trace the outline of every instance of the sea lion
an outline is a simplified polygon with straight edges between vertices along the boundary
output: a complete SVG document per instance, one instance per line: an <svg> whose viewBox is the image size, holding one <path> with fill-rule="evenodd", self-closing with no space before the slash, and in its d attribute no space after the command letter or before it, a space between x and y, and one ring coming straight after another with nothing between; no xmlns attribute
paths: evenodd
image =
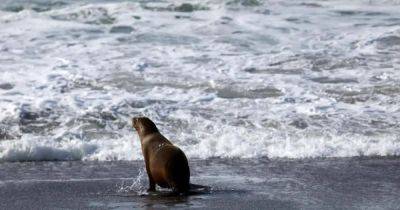
<svg viewBox="0 0 400 210"><path fill-rule="evenodd" d="M148 191L155 191L155 185L166 188L172 188L174 192L181 193L188 193L190 186L190 171L187 159L183 151L173 144L161 134L154 123L148 117L134 117L131 122L138 133L141 142L142 152L143 154L149 181L149 187Z"/></svg>

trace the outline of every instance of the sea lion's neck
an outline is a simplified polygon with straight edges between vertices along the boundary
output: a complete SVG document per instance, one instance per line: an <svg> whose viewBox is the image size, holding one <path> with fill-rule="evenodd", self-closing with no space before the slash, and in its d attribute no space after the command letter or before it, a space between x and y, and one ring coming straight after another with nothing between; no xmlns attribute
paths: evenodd
<svg viewBox="0 0 400 210"><path fill-rule="evenodd" d="M140 133L139 135L140 141L141 139L142 144L149 139L151 139L151 137L155 135L159 135L159 132L158 131L154 132L154 131L152 132L144 133Z"/></svg>
<svg viewBox="0 0 400 210"><path fill-rule="evenodd" d="M142 123L139 130L138 131L139 136L143 136L143 137L147 135L149 135L153 133L158 133L159 131L157 127L153 124L154 125L147 125Z"/></svg>

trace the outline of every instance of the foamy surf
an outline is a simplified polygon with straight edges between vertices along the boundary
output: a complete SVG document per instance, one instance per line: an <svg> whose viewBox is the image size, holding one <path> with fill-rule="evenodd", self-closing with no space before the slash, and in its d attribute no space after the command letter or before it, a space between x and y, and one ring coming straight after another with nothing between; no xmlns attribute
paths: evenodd
<svg viewBox="0 0 400 210"><path fill-rule="evenodd" d="M381 136L370 137L349 135L331 137L327 136L311 137L313 136L277 136L265 134L261 131L229 130L226 128L216 133L212 134L195 134L197 143L188 143L184 141L192 141L194 137L185 137L188 139L176 142L184 150L188 157L204 159L217 157L224 158L307 158L330 157L378 156L396 156L400 155L400 143L398 137L385 135ZM139 160L143 158L141 152L139 140L136 136L131 135L130 138L93 140L83 141L78 139L74 140L62 141L51 139L44 140L42 139L27 137L17 141L13 140L4 141L0 142L0 160L5 161L54 161L61 160L65 161L78 160L97 160L101 161L130 160ZM181 135L181 139L186 139Z"/></svg>
<svg viewBox="0 0 400 210"><path fill-rule="evenodd" d="M141 115L148 116L156 122L162 133L185 150L189 157L205 159L214 157L235 158L287 158L377 156L398 156L400 151L400 76L399 72L400 24L398 13L400 6L396 1L328 1L299 2L271 1L215 1L186 4L180 1L146 2L61 2L57 3L6 1L0 8L0 161L80 160L136 160L142 158L139 141L130 124L130 117Z"/></svg>

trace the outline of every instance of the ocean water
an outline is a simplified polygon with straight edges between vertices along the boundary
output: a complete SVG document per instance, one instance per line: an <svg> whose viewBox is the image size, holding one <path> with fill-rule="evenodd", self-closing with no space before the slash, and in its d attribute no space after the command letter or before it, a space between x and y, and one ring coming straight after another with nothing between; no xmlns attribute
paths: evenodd
<svg viewBox="0 0 400 210"><path fill-rule="evenodd" d="M206 160L212 158L240 159L313 158L366 156L400 156L400 2L396 0L311 1L257 0L219 0L183 2L178 0L132 1L84 1L4 0L0 6L0 161L84 160L117 161L142 159L138 137L130 125L130 118L143 114L154 120L163 134L183 149L190 159Z"/></svg>

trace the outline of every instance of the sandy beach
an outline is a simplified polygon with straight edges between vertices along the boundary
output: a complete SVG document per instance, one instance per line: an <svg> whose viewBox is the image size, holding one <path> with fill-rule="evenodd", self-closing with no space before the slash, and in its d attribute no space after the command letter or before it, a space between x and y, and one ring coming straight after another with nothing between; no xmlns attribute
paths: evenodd
<svg viewBox="0 0 400 210"><path fill-rule="evenodd" d="M203 209L397 209L400 205L400 200L397 196L400 192L400 158L343 158L341 159L297 160L232 160L220 159L191 161L193 183L211 186L211 190L200 190L188 196L180 196L172 195L166 190L151 194L146 193L147 183L146 175L142 173L144 165L141 161L94 162L50 162L0 163L0 209L142 209L177 208L186 209L190 208Z"/></svg>

